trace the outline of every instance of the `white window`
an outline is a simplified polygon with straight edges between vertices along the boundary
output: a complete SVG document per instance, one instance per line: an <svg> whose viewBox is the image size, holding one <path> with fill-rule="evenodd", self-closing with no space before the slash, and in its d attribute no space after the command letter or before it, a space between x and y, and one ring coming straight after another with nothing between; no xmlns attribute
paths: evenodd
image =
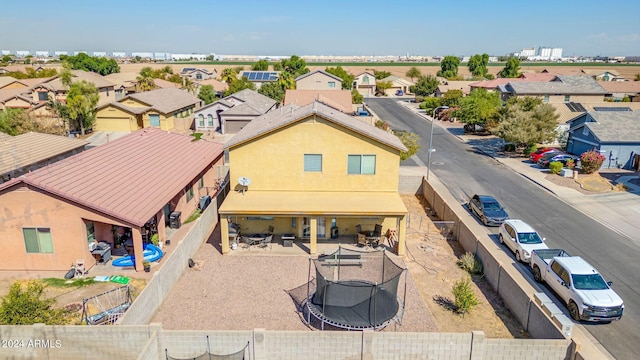
<svg viewBox="0 0 640 360"><path fill-rule="evenodd" d="M376 160L376 155L348 155L348 174L375 174Z"/></svg>
<svg viewBox="0 0 640 360"><path fill-rule="evenodd" d="M328 87L331 88L335 88L336 86L336 84L333 80L332 82L328 82Z"/></svg>
<svg viewBox="0 0 640 360"><path fill-rule="evenodd" d="M51 232L50 228L23 228L23 234L27 253L54 253L53 248Z"/></svg>
<svg viewBox="0 0 640 360"><path fill-rule="evenodd" d="M203 114L199 114L198 117L199 123L199 127L204 127L205 125L204 117Z"/></svg>
<svg viewBox="0 0 640 360"><path fill-rule="evenodd" d="M548 103L549 101L549 95L547 94L545 94L543 100L544 103Z"/></svg>

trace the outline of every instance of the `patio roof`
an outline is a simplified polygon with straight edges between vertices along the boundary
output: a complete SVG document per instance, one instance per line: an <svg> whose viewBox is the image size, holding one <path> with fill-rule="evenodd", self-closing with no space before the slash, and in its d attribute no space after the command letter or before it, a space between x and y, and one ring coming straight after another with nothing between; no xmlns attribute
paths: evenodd
<svg viewBox="0 0 640 360"><path fill-rule="evenodd" d="M355 216L378 215L406 215L408 211L401 198L397 192L316 192L294 191L254 191L248 190L243 194L239 192L230 192L219 210L220 215L233 215L237 214L252 215L326 215Z"/></svg>

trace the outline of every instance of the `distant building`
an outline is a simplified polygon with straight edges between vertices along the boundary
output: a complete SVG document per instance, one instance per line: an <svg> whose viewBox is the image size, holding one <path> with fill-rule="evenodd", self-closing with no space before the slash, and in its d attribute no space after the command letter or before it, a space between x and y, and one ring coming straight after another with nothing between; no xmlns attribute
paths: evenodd
<svg viewBox="0 0 640 360"><path fill-rule="evenodd" d="M197 54L193 53L195 54L171 54L171 60L192 60L192 59L200 61L204 61L209 56L205 54Z"/></svg>
<svg viewBox="0 0 640 360"><path fill-rule="evenodd" d="M1 50L0 52L3 56L6 55L11 55L11 51L9 50Z"/></svg>
<svg viewBox="0 0 640 360"><path fill-rule="evenodd" d="M19 57L25 57L30 55L30 51L26 50L20 50L16 51L16 56Z"/></svg>
<svg viewBox="0 0 640 360"><path fill-rule="evenodd" d="M536 55L536 51L535 47L531 47L533 48L526 48L522 49L519 55L526 58L532 57Z"/></svg>
<svg viewBox="0 0 640 360"><path fill-rule="evenodd" d="M62 55L68 55L68 52L66 51L54 51L54 55L57 57L61 56Z"/></svg>
<svg viewBox="0 0 640 360"><path fill-rule="evenodd" d="M562 57L562 53L563 49L561 48L539 47L537 52L536 55L536 59L541 60L560 60Z"/></svg>
<svg viewBox="0 0 640 360"><path fill-rule="evenodd" d="M149 59L149 60L153 59L153 53L151 52L132 52L131 56L135 58L135 57L139 57L143 59Z"/></svg>
<svg viewBox="0 0 640 360"><path fill-rule="evenodd" d="M40 57L48 57L50 56L49 51L35 51L35 56Z"/></svg>
<svg viewBox="0 0 640 360"><path fill-rule="evenodd" d="M126 53L124 52L113 52L112 55L112 57L117 58L124 58L126 57Z"/></svg>
<svg viewBox="0 0 640 360"><path fill-rule="evenodd" d="M94 51L92 56L95 57L106 57L107 55L107 53L102 51Z"/></svg>
<svg viewBox="0 0 640 360"><path fill-rule="evenodd" d="M76 56L80 54L81 53L87 54L88 56L88 52L86 51L74 51L74 56Z"/></svg>
<svg viewBox="0 0 640 360"><path fill-rule="evenodd" d="M160 52L155 52L154 54L154 58L155 60L159 60L166 61L171 59L171 55L170 53Z"/></svg>

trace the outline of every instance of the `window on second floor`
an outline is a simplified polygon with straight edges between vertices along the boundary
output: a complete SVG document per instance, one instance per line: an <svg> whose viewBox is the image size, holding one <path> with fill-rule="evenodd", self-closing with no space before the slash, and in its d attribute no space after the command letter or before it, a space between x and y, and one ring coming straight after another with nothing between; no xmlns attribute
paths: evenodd
<svg viewBox="0 0 640 360"><path fill-rule="evenodd" d="M304 154L304 171L307 172L321 172L322 170L322 155L320 154Z"/></svg>
<svg viewBox="0 0 640 360"><path fill-rule="evenodd" d="M364 77L363 75L362 81L364 84L368 84L369 82L369 78L366 74Z"/></svg>
<svg viewBox="0 0 640 360"><path fill-rule="evenodd" d="M570 102L570 95L565 95L564 98L564 102L566 103Z"/></svg>
<svg viewBox="0 0 640 360"><path fill-rule="evenodd" d="M204 127L205 125L204 117L203 114L199 114L198 117L199 123L199 127Z"/></svg>
<svg viewBox="0 0 640 360"><path fill-rule="evenodd" d="M376 162L376 155L348 155L348 174L375 174Z"/></svg>
<svg viewBox="0 0 640 360"><path fill-rule="evenodd" d="M333 80L332 82L328 82L328 87L331 88L335 88L336 86L336 84Z"/></svg>
<svg viewBox="0 0 640 360"><path fill-rule="evenodd" d="M549 101L549 95L547 94L545 94L543 98L543 102L546 103L550 102Z"/></svg>
<svg viewBox="0 0 640 360"><path fill-rule="evenodd" d="M39 91L38 94L38 101L47 101L48 99L48 93L43 91Z"/></svg>
<svg viewBox="0 0 640 360"><path fill-rule="evenodd" d="M201 177L199 180L198 185L198 189L202 189L204 186L204 177Z"/></svg>

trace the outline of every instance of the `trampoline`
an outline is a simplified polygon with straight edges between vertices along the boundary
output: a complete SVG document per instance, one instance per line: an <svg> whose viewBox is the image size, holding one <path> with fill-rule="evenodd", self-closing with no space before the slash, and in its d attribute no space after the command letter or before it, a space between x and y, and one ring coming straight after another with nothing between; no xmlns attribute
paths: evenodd
<svg viewBox="0 0 640 360"><path fill-rule="evenodd" d="M340 247L335 253L318 257L317 259L310 259L309 266L309 278L307 289L306 307L307 311L306 321L311 326L311 316L319 320L321 329L327 324L340 328L352 330L381 329L392 323L401 323L402 316L404 311L404 299L406 295L406 269L396 264L387 254L385 250L369 252L350 250ZM402 301L397 295L400 277L405 273L404 290ZM312 278L312 262L316 271L315 291L311 290Z"/></svg>

